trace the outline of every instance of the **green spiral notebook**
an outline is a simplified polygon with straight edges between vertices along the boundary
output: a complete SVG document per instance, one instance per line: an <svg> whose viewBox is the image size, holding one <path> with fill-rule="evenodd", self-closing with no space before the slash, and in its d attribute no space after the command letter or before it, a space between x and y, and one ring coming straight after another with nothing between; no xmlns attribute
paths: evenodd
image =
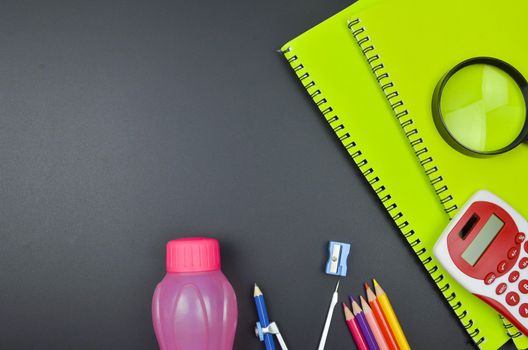
<svg viewBox="0 0 528 350"><path fill-rule="evenodd" d="M497 58L510 64L528 78L528 38L525 25L528 2L515 0L494 1L488 0L445 0L438 2L402 0L386 2L349 18L351 31L372 70L394 113L409 140L447 213L452 216L474 192L480 189L488 189L507 201L523 215L528 218L528 187L523 184L528 170L528 147L526 143L509 152L491 157L479 158L465 155L450 147L439 134L434 124L431 106L433 93L437 83L447 71L459 63L470 58L483 56ZM528 340L515 329L511 334L519 347L528 348ZM512 326L507 322L507 328L512 331ZM424 159L432 160L424 163Z"/></svg>
<svg viewBox="0 0 528 350"><path fill-rule="evenodd" d="M415 252L472 339L483 349L497 349L509 339L498 314L482 302L468 293L447 275L432 255L432 248L438 236L450 220L445 209L454 200L444 197L439 201L435 189L441 196L443 187L430 180L437 173L432 157L421 155L424 150L420 150L421 140L413 139L411 148L407 139L416 133L411 126L403 134L401 118L395 118L384 91L392 86L388 81L381 89L364 56L369 50L361 49L355 41L364 42L357 32L354 37L347 26L347 20L356 18L363 13L369 12L375 18L375 10L384 7L388 2L362 0L282 46L282 51L297 76L349 154L353 159L384 205L410 246ZM384 19L388 25L395 19L388 16ZM398 39L412 41L412 37Z"/></svg>

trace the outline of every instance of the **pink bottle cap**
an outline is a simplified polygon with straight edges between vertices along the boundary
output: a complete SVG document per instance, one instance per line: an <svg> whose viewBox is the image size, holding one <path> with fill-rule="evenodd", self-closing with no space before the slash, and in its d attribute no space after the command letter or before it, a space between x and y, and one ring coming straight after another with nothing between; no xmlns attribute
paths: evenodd
<svg viewBox="0 0 528 350"><path fill-rule="evenodd" d="M184 238L168 241L166 251L166 268L167 272L199 272L220 270L220 250L218 240L212 238L200 237L194 237L190 238Z"/></svg>

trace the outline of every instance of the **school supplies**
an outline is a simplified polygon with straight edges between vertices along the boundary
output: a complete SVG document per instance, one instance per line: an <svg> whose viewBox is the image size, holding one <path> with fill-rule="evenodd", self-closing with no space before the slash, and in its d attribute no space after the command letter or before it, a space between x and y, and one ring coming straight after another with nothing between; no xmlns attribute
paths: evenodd
<svg viewBox="0 0 528 350"><path fill-rule="evenodd" d="M375 279L373 281L376 295L382 310L386 318L397 341L398 345L401 350L406 350L410 348L402 328L397 317L387 296L384 291Z"/></svg>
<svg viewBox="0 0 528 350"><path fill-rule="evenodd" d="M392 350L406 350L410 349L403 331L386 295L374 278L374 285L378 290L379 296L375 295L367 284L364 284L368 299L370 304L366 301L364 297L360 296L361 307L351 295L350 298L352 313L343 302L343 307L345 316L345 320L353 336L357 346L361 349L365 342L368 349ZM359 328L361 336L357 336L357 328ZM376 311L371 310L371 304ZM355 328L353 321L357 323ZM380 303L385 304L380 307Z"/></svg>
<svg viewBox="0 0 528 350"><path fill-rule="evenodd" d="M447 214L452 217L461 205L478 189L487 188L501 197L518 210L521 215L528 216L527 187L522 185L528 168L528 147L522 144L508 152L491 157L469 157L450 146L442 137L435 125L431 109L431 101L437 83L447 71L457 64L469 58L484 56L494 58L506 62L520 72L524 77L528 76L528 62L526 58L526 49L528 42L524 26L524 15L528 10L528 3L524 1L509 0L498 2L490 0L446 1L435 3L433 12L428 1L419 2L404 0L395 2L383 2L376 9L371 8L351 17L351 33L365 57L365 63L371 67L384 95L401 125L403 132L433 185ZM520 332L510 332L518 347L527 348L526 336L519 342ZM488 343L492 338L479 327L481 342ZM393 13L399 13L396 20Z"/></svg>
<svg viewBox="0 0 528 350"><path fill-rule="evenodd" d="M527 140L528 131L527 114L528 83L521 73L513 66L499 59L488 57L476 57L464 61L458 64L443 77L435 88L432 107L432 113L436 127L447 143L459 151L472 156L495 155L511 150Z"/></svg>
<svg viewBox="0 0 528 350"><path fill-rule="evenodd" d="M370 10L375 11L387 3L375 0L361 0L298 37L285 44L281 49L296 75L344 147L375 192L409 244L416 253L434 282L438 287L470 336L483 349L496 349L510 339L497 313L469 293L444 271L432 254L432 248L441 230L448 224L449 218L435 192L444 193L435 176L436 169L427 156L422 157L421 141L417 138L411 139L416 151L410 147L408 138L415 134L403 111L396 119L391 108L371 71L381 69L374 64L372 69L365 60L364 53L372 53L373 48L366 45L360 50L354 32L362 43L366 40L360 35L366 31L361 25L353 25L360 14ZM384 16L383 21L389 27L385 32L397 32L391 28L393 21L399 21L399 9L393 9L392 15ZM414 33L403 36L406 44L411 44L406 54L418 51L413 44ZM433 87L428 95L428 113L430 114ZM400 122L410 126L402 133ZM399 47L399 39L392 38L391 42ZM350 18L352 31L345 25ZM382 88L387 89L392 85L388 81ZM422 166L428 166L428 174L424 173ZM422 57L419 51L412 59ZM450 14L444 14L443 20L450 18ZM436 26L439 30L444 27L443 23ZM441 75L434 80L435 85L440 79ZM443 200L448 204L449 195ZM422 72L416 69L414 76ZM446 65L442 74L449 70ZM401 1L391 3L397 6Z"/></svg>
<svg viewBox="0 0 528 350"><path fill-rule="evenodd" d="M487 191L479 191L463 206L444 231L434 248L434 253L442 264L451 275L472 293L493 307L524 333L528 333L528 270L528 245L524 244L528 227L526 220L504 201Z"/></svg>
<svg viewBox="0 0 528 350"><path fill-rule="evenodd" d="M360 329L365 339L368 346L369 350L378 350L379 348L376 342L375 338L362 310L355 300L350 296L350 300L354 317L357 321Z"/></svg>
<svg viewBox="0 0 528 350"><path fill-rule="evenodd" d="M361 307L362 309L368 324L373 334L377 344L380 350L387 350L389 349L382 332L373 314L371 309L368 304L362 296L360 296Z"/></svg>
<svg viewBox="0 0 528 350"><path fill-rule="evenodd" d="M259 328L267 328L270 324L266 306L263 293L260 289L256 283L254 286L254 298L258 316L259 320L256 327ZM261 339L265 344L266 350L275 350L275 346L273 337L273 333L269 332L263 334Z"/></svg>
<svg viewBox="0 0 528 350"><path fill-rule="evenodd" d="M364 337L360 330L359 325L353 314L350 310L345 303L342 303L344 311L345 319L350 332L352 334L353 338L358 350L369 350L368 346Z"/></svg>
<svg viewBox="0 0 528 350"><path fill-rule="evenodd" d="M260 341L264 341L264 336L267 334L275 335L280 345L282 350L288 350L287 346L281 334L277 324L275 323L277 322L272 322L266 327L262 327L258 321L257 324L255 331L257 336L259 337Z"/></svg>
<svg viewBox="0 0 528 350"><path fill-rule="evenodd" d="M330 304L325 322L322 334L320 340L318 348L318 350L322 350L324 349L330 326L332 319L333 313L336 305L338 301L338 290L340 282L341 281L338 281L335 288L334 292L333 292Z"/></svg>
<svg viewBox="0 0 528 350"><path fill-rule="evenodd" d="M219 241L215 239L204 237L189 237L169 241L166 246L166 274L163 279L156 287L152 300L152 319L155 333L160 350L186 349L201 350L213 349L226 350L232 350L237 324L237 301L233 288L221 270Z"/></svg>
<svg viewBox="0 0 528 350"><path fill-rule="evenodd" d="M357 32L351 35L366 48L374 45L375 49L366 53L372 67L383 65L376 73L389 75L391 79L381 78L383 84L391 83L392 88L384 90L394 103L401 101L395 113L406 111L404 130L416 129L410 141L421 139L420 147L428 150L418 157L429 157L433 160L423 166L426 170L435 165L439 170L428 175L433 179L442 178L434 184L436 189L443 189L439 195L446 210L452 217L458 208L478 189L487 188L504 198L526 216L528 205L525 200L528 190L527 186L520 186L528 169L527 159L528 147L521 145L513 150L499 156L482 158L468 157L453 149L442 137L435 126L431 103L437 83L452 67L469 58L483 56L490 57L505 62L525 77L528 75L528 62L525 57L528 38L524 35L523 15L528 9L528 2L509 0L499 3L489 0L480 1L472 0L461 2L453 0L444 1L431 12L428 2L417 3L407 0L399 2L385 2L374 11L365 11L357 16L351 29ZM390 23L396 8L400 14L397 29ZM414 39L399 41L397 46L390 44L401 37L410 37ZM418 45L420 55L409 55ZM503 129L504 125L489 125L495 129ZM467 16L467 11L471 11L472 16ZM456 40L445 40L445 38L456 38Z"/></svg>
<svg viewBox="0 0 528 350"><path fill-rule="evenodd" d="M346 276L347 272L347 260L350 250L350 244L332 241L329 241L329 258L326 265L326 273L328 274L340 276Z"/></svg>
<svg viewBox="0 0 528 350"><path fill-rule="evenodd" d="M397 342L384 314L383 313L376 296L369 286L366 282L364 285L367 295L367 299L376 320L382 332L385 339L390 350L399 350Z"/></svg>

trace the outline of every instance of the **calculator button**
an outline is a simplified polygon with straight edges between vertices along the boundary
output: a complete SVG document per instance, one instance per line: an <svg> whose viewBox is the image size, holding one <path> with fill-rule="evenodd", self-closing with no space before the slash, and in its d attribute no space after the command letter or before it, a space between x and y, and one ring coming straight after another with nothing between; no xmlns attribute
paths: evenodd
<svg viewBox="0 0 528 350"><path fill-rule="evenodd" d="M497 272L502 273L505 271L506 271L507 266L507 262L508 261L504 260L500 262L497 267Z"/></svg>
<svg viewBox="0 0 528 350"><path fill-rule="evenodd" d="M528 293L528 280L524 279L520 281L518 287L521 293L526 294Z"/></svg>
<svg viewBox="0 0 528 350"><path fill-rule="evenodd" d="M527 303L523 303L519 308L519 312L521 316L525 318L528 317L528 305Z"/></svg>
<svg viewBox="0 0 528 350"><path fill-rule="evenodd" d="M507 289L507 287L506 283L501 283L497 286L496 290L496 294L499 295L503 294Z"/></svg>
<svg viewBox="0 0 528 350"><path fill-rule="evenodd" d="M515 238L515 242L518 244L522 243L525 239L525 234L523 232L519 232L516 236Z"/></svg>
<svg viewBox="0 0 528 350"><path fill-rule="evenodd" d="M506 296L506 301L508 305L513 306L517 305L519 302L519 295L515 292L508 292Z"/></svg>
<svg viewBox="0 0 528 350"><path fill-rule="evenodd" d="M485 284L488 285L492 284L495 280L496 279L496 275L493 273L489 273L484 279Z"/></svg>
<svg viewBox="0 0 528 350"><path fill-rule="evenodd" d="M519 253L519 249L516 247L512 247L508 252L508 257L509 259L513 259L517 257Z"/></svg>
<svg viewBox="0 0 528 350"><path fill-rule="evenodd" d="M514 271L509 275L508 280L511 284L512 283L517 281L520 275L518 271Z"/></svg>
<svg viewBox="0 0 528 350"><path fill-rule="evenodd" d="M520 269L524 269L524 268L528 267L528 257L524 257L521 259L520 260L518 265Z"/></svg>

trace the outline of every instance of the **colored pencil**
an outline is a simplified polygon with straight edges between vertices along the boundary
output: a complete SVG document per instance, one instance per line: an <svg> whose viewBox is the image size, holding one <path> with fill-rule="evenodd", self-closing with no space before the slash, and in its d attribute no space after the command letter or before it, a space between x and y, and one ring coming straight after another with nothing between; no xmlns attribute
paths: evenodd
<svg viewBox="0 0 528 350"><path fill-rule="evenodd" d="M374 278L374 287L377 298L380 304L382 310L389 324L398 344L399 348L402 350L409 350L410 347L404 333L402 328L395 313L389 300L386 294L377 281Z"/></svg>
<svg viewBox="0 0 528 350"><path fill-rule="evenodd" d="M369 327L369 326L363 312L360 307L354 299L350 296L352 307L352 311L354 316L357 321L359 326L370 350L380 350L377 344L373 334Z"/></svg>
<svg viewBox="0 0 528 350"><path fill-rule="evenodd" d="M368 324L373 334L377 344L380 350L387 350L389 349L379 326L377 323L370 307L364 298L360 295L360 300L362 309Z"/></svg>
<svg viewBox="0 0 528 350"><path fill-rule="evenodd" d="M254 298L258 315L259 321L262 327L269 327L269 320L264 298L263 294L256 283L254 286ZM272 333L266 333L264 337L265 346L266 350L275 350L275 345Z"/></svg>
<svg viewBox="0 0 528 350"><path fill-rule="evenodd" d="M345 316L345 320L356 345L359 350L369 350L369 349L359 327L358 323L355 319L352 313L345 303L343 303L343 307Z"/></svg>
<svg viewBox="0 0 528 350"><path fill-rule="evenodd" d="M369 286L366 282L364 285L366 290L367 298L369 304L371 308L377 322L382 332L388 346L390 350L399 350L398 344L386 319L382 311L376 296Z"/></svg>

